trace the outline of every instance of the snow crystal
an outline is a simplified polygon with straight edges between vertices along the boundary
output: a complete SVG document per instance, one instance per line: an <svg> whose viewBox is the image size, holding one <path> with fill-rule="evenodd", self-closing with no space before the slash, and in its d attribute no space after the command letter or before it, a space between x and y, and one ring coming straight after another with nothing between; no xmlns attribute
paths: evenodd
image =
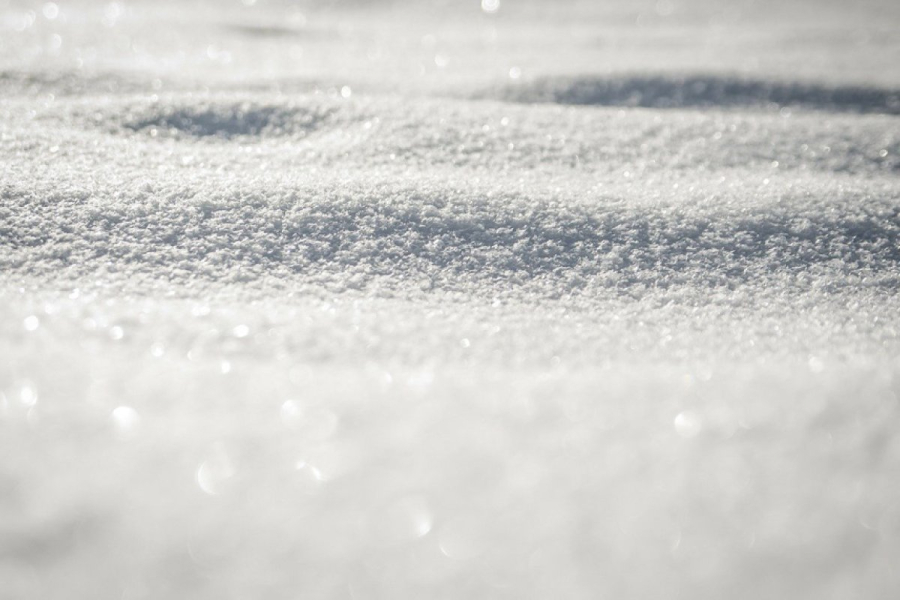
<svg viewBox="0 0 900 600"><path fill-rule="evenodd" d="M117 436L121 439L126 439L133 436L136 432L140 425L140 415L133 408L126 406L119 406L112 411L111 417Z"/></svg>
<svg viewBox="0 0 900 600"><path fill-rule="evenodd" d="M699 415L691 411L685 411L678 414L674 420L674 425L678 434L685 438L692 438L699 434L702 430L702 420Z"/></svg>
<svg viewBox="0 0 900 600"><path fill-rule="evenodd" d="M37 330L40 325L40 319L35 315L29 315L23 319L23 325L26 331L33 331Z"/></svg>

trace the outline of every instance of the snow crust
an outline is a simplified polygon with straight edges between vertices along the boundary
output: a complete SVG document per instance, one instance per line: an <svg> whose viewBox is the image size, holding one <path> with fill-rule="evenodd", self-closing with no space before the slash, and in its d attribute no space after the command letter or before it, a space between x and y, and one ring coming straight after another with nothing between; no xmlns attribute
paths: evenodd
<svg viewBox="0 0 900 600"><path fill-rule="evenodd" d="M0 4L0 599L75 598L895 598L900 584L894 565L900 555L900 180L896 6L872 1L852 8L808 3L498 3L304 3L240 2Z"/></svg>

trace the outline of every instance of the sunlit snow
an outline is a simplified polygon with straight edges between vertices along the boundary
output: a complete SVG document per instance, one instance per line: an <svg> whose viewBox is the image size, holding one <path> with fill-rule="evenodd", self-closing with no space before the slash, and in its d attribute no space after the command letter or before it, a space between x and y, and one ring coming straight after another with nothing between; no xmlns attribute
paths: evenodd
<svg viewBox="0 0 900 600"><path fill-rule="evenodd" d="M900 38L900 4L886 1L664 0L610 2L515 0L147 0L35 2L0 0L0 600L395 598L654 598L893 599L900 595Z"/></svg>

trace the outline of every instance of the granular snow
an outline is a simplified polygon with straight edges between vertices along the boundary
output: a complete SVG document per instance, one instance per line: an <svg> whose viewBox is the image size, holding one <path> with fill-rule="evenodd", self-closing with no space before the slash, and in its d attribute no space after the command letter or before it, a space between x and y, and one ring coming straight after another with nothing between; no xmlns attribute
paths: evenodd
<svg viewBox="0 0 900 600"><path fill-rule="evenodd" d="M900 428L900 142L897 7L889 3L612 2L376 2L80 2L0 7L0 599L287 598L895 598L900 588Z"/></svg>

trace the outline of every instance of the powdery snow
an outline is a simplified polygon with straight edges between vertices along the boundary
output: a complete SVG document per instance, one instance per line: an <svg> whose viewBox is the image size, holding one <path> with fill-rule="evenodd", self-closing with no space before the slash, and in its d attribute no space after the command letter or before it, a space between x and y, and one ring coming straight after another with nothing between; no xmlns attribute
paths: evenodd
<svg viewBox="0 0 900 600"><path fill-rule="evenodd" d="M807 3L545 3L267 2L0 4L0 599L75 598L894 598L900 588L895 564L900 555L900 296L900 80L896 6L872 1L853 7Z"/></svg>

